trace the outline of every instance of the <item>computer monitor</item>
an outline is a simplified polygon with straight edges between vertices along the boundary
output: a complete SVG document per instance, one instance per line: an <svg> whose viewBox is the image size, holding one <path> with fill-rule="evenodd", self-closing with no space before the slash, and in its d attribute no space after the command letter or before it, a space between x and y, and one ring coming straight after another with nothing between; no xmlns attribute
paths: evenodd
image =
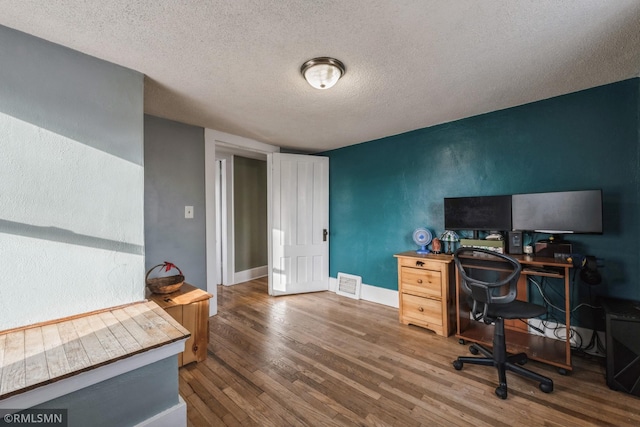
<svg viewBox="0 0 640 427"><path fill-rule="evenodd" d="M511 214L511 195L499 195L497 196L459 197L444 199L444 209L445 229L450 230L491 231L507 231L512 229Z"/></svg>
<svg viewBox="0 0 640 427"><path fill-rule="evenodd" d="M542 232L552 234L566 234L570 233L591 234L601 234L603 230L602 197L602 190L586 190L582 191L549 192L545 193L516 194L512 196L512 212L513 230Z"/></svg>

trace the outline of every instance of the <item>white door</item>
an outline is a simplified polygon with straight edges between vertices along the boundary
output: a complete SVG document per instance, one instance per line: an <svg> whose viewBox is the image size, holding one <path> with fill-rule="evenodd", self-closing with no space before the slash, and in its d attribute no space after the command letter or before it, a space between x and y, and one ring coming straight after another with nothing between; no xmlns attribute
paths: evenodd
<svg viewBox="0 0 640 427"><path fill-rule="evenodd" d="M329 161L327 157L274 153L270 155L271 165L269 176L272 192L270 199L269 214L270 234L269 295L280 295L328 290L329 279L328 214L328 170Z"/></svg>

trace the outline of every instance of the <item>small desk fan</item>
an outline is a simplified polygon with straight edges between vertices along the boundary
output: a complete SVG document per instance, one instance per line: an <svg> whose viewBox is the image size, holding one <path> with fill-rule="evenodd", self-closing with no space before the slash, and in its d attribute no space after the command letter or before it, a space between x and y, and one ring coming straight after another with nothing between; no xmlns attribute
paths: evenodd
<svg viewBox="0 0 640 427"><path fill-rule="evenodd" d="M432 240L432 235L430 231L424 228L417 228L413 233L413 239L416 244L421 247L421 248L416 251L416 253L421 254L427 254L431 252L426 248Z"/></svg>

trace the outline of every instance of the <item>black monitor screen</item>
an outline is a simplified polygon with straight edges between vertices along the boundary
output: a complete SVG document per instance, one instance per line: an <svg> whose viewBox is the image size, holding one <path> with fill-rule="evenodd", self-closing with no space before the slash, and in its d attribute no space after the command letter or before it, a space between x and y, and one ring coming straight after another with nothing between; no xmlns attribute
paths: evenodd
<svg viewBox="0 0 640 427"><path fill-rule="evenodd" d="M444 199L444 207L445 229L450 230L470 230L493 231L506 231L512 229L511 220L511 196L505 195L500 196L462 197Z"/></svg>
<svg viewBox="0 0 640 427"><path fill-rule="evenodd" d="M554 234L571 233L590 233L597 234L602 233L602 190L589 190L585 191L579 191L521 194L512 195L513 230L546 232Z"/></svg>

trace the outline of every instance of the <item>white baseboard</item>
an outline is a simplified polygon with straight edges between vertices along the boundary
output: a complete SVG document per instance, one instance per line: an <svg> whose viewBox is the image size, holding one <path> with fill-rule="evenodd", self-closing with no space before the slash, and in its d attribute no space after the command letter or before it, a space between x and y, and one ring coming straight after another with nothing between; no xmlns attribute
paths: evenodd
<svg viewBox="0 0 640 427"><path fill-rule="evenodd" d="M360 299L396 308L399 307L398 291L369 285L362 283L361 288ZM335 293L337 288L337 278L329 277L329 290Z"/></svg>
<svg viewBox="0 0 640 427"><path fill-rule="evenodd" d="M266 265L239 272L235 272L233 276L233 285L246 282L257 278L264 277L268 275L268 266Z"/></svg>
<svg viewBox="0 0 640 427"><path fill-rule="evenodd" d="M136 425L135 427L185 427L187 424L187 406L182 397L178 395L179 400L178 404Z"/></svg>

